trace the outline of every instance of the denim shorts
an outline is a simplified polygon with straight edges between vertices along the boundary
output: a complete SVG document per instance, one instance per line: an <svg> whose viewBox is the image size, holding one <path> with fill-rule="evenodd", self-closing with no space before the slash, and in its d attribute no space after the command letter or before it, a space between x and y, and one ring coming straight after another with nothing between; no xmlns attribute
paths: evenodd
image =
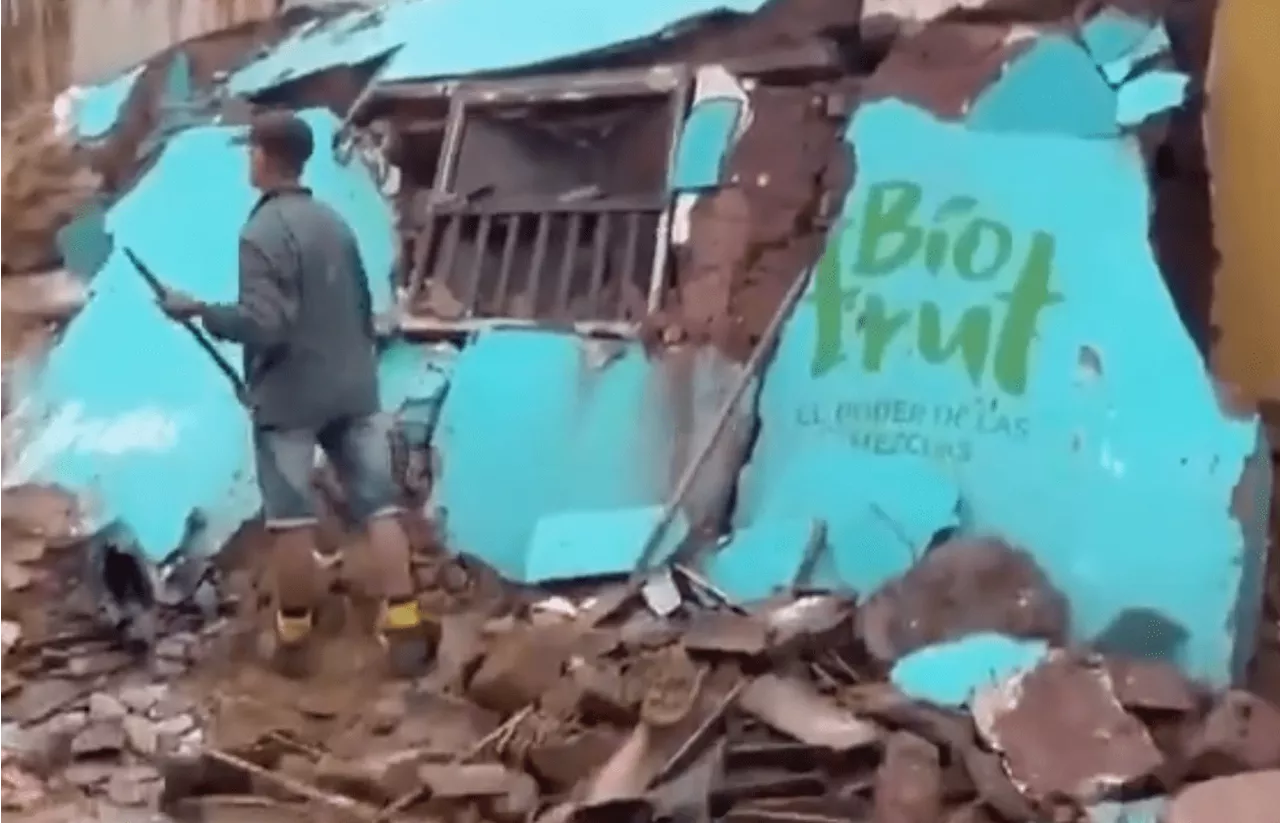
<svg viewBox="0 0 1280 823"><path fill-rule="evenodd" d="M397 511L397 488L393 477L391 444L387 419L378 414L365 417L341 419L317 429L287 429L255 426L254 447L258 481L267 528L279 529L306 526L316 522L319 514L312 481L317 446L324 452L345 492L350 513L359 522Z"/></svg>

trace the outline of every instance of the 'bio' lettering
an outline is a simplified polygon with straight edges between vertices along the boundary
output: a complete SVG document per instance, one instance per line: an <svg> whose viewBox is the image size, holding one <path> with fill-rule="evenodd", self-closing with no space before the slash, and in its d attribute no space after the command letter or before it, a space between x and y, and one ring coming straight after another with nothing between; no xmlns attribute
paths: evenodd
<svg viewBox="0 0 1280 823"><path fill-rule="evenodd" d="M858 309L856 334L861 337L861 367L878 373L892 344L913 326L919 354L930 363L957 361L976 387L989 372L997 387L1011 395L1021 395L1026 390L1029 354L1041 312L1064 299L1051 288L1056 245L1052 235L1038 230L1021 243L1004 223L975 214L978 204L972 197L952 197L937 209L929 226L920 221L921 186L908 182L882 182L871 187L858 227L856 252L850 264L842 258L842 232L834 234L816 268L814 294L817 331L812 367L815 377L827 373L845 360L847 310ZM915 309L891 307L875 287L908 268L922 268L934 277L956 277L979 286L1011 279L1008 289L966 309L948 332L944 329L939 304L925 299ZM847 269L852 283L841 280ZM997 308L1003 308L997 323Z"/></svg>

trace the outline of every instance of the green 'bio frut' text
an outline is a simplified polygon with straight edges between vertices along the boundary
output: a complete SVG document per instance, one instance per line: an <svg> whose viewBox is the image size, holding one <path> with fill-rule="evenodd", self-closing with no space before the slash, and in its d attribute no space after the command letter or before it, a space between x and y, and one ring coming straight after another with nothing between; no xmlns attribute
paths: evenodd
<svg viewBox="0 0 1280 823"><path fill-rule="evenodd" d="M976 387L989 377L1002 392L1020 396L1026 389L1031 349L1042 312L1064 298L1051 288L1055 259L1055 237L1041 230L1019 238L1005 223L980 215L975 198L957 196L944 201L927 222L921 217L922 189L915 183L895 181L875 184L869 190L865 206L848 227L833 234L815 273L816 341L812 361L813 376L826 374L847 359L845 348L851 333L861 338L860 364L867 372L879 372L893 346L909 344L913 335L916 349L927 363L957 362ZM938 301L925 299L912 308L889 304L880 290L895 276L907 276L912 269L937 278L954 277L975 286L975 299L946 330ZM856 243L852 261L844 260L841 249L848 234Z"/></svg>

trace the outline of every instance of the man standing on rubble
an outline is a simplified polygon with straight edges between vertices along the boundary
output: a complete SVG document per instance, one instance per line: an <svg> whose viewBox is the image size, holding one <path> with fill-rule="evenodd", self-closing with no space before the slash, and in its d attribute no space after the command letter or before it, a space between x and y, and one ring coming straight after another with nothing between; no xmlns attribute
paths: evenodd
<svg viewBox="0 0 1280 823"><path fill-rule="evenodd" d="M324 585L314 552L317 515L310 479L316 445L323 449L342 482L353 512L365 526L383 603L379 629L393 670L404 677L417 673L426 662L430 643L414 596L407 536L397 518L389 439L375 418L379 409L372 300L353 231L333 209L316 199L299 181L313 149L313 134L305 122L288 112L270 112L256 117L248 133L251 184L261 193L239 238L239 297L233 304L209 304L170 289L161 300L161 309L173 319L198 318L214 337L243 344L245 378L252 421L257 474L271 546L277 603L274 661L283 674L302 677L310 670L314 613Z"/></svg>

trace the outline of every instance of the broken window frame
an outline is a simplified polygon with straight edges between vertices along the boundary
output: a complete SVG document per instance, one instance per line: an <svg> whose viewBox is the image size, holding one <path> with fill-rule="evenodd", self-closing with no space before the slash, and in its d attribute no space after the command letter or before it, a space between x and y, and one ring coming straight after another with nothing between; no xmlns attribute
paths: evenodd
<svg viewBox="0 0 1280 823"><path fill-rule="evenodd" d="M468 293L462 301L464 317L443 320L414 312L431 278L432 261L428 259L444 216L457 215L456 227L464 215L506 215L509 222L517 215L536 214L538 234L529 268L531 282L538 283L537 263L555 270L554 256L546 254L544 235L551 215L570 215L570 239L575 242L573 231L582 216L603 213L625 215L629 233L623 253L641 258L628 263L623 276L631 276L631 265L645 265L645 259L631 248L638 244L639 213L656 211L657 220L646 290L646 313L652 313L660 306L670 264L670 229L675 199L667 183L690 100L693 72L686 64L670 64L634 69L541 75L510 79L406 84L383 92L391 98L449 97L449 107L435 178L407 222L416 242L407 277L407 309L400 326L406 332L461 331L497 325L544 325L554 317L534 309L529 318L498 315L478 316L479 281L483 274L479 253L468 275L450 281L463 284ZM491 202L468 203L453 189L468 109L481 106L531 104L600 98L652 97L666 95L669 121L662 188L651 195L603 197L575 202L551 196L504 196ZM640 320L609 317L572 320L575 330L634 335ZM601 242L592 244L591 300L598 301L605 261ZM568 293L569 266L562 262L558 270L557 299L550 315L565 308L564 295ZM516 266L509 247L514 245L505 238L499 277L502 281L504 268ZM538 260L541 239L546 260ZM443 234L439 239L442 244L450 242ZM514 233L511 224L505 234Z"/></svg>

